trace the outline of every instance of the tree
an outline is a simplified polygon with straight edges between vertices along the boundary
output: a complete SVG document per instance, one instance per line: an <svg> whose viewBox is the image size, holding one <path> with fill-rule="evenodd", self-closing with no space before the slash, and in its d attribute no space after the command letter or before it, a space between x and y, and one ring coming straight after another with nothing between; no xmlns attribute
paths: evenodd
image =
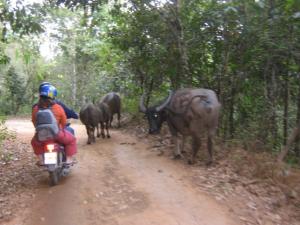
<svg viewBox="0 0 300 225"><path fill-rule="evenodd" d="M4 82L6 89L7 87L7 92L6 100L11 106L9 110L15 115L18 113L20 107L23 103L24 89L25 91L24 83L22 79L20 77L16 72L14 68L15 67L10 67L6 74Z"/></svg>
<svg viewBox="0 0 300 225"><path fill-rule="evenodd" d="M25 6L19 3L16 7L10 6L10 1L4 0L0 0L0 64L4 64L8 62L8 58L4 52L4 43L8 42L8 37L12 31L14 35L20 35L20 37L29 34L35 34L39 33L43 31L41 24L41 19L45 12L41 6L37 4L33 5Z"/></svg>

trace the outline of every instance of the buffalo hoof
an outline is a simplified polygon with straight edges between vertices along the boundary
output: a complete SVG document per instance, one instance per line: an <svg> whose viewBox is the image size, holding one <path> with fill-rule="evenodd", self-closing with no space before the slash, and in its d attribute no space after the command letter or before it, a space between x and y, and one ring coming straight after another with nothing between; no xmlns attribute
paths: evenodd
<svg viewBox="0 0 300 225"><path fill-rule="evenodd" d="M189 165L193 165L195 163L194 160L190 159L189 158L188 163Z"/></svg>
<svg viewBox="0 0 300 225"><path fill-rule="evenodd" d="M105 134L103 134L101 135L104 140L105 138Z"/></svg>
<svg viewBox="0 0 300 225"><path fill-rule="evenodd" d="M210 161L206 162L206 166L211 166L213 162L212 161L211 159Z"/></svg>
<svg viewBox="0 0 300 225"><path fill-rule="evenodd" d="M160 150L160 152L156 155L161 156L164 154L164 151Z"/></svg>
<svg viewBox="0 0 300 225"><path fill-rule="evenodd" d="M184 157L180 154L176 154L178 155L173 155L172 159L176 160L179 159L183 158Z"/></svg>
<svg viewBox="0 0 300 225"><path fill-rule="evenodd" d="M98 139L100 136L100 134L97 134Z"/></svg>
<svg viewBox="0 0 300 225"><path fill-rule="evenodd" d="M109 135L107 135L107 138L111 138L111 136Z"/></svg>
<svg viewBox="0 0 300 225"><path fill-rule="evenodd" d="M90 143L92 142L87 142L88 145L92 144Z"/></svg>

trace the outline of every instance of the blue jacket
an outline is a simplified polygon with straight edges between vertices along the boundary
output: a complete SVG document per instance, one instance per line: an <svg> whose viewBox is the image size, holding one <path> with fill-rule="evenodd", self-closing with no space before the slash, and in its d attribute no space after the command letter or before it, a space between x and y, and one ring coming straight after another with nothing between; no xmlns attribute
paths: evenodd
<svg viewBox="0 0 300 225"><path fill-rule="evenodd" d="M77 119L79 118L77 113L73 110L67 107L65 104L58 100L55 100L56 103L63 107L64 110L66 115L67 119L74 118L72 119Z"/></svg>

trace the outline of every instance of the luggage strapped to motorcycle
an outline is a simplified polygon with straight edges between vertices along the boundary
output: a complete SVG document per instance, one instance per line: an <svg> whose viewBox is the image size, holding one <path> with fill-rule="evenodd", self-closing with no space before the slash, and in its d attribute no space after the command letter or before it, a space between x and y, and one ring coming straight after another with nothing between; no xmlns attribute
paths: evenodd
<svg viewBox="0 0 300 225"><path fill-rule="evenodd" d="M59 129L56 118L55 117L52 111L52 106L50 106L47 108L42 108L38 106L38 110L36 115L35 130L36 128L37 139L40 141L45 141L54 139L57 134L59 133Z"/></svg>

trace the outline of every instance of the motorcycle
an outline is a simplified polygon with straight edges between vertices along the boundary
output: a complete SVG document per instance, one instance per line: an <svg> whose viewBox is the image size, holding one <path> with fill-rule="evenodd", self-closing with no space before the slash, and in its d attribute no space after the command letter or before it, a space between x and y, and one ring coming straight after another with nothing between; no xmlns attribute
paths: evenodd
<svg viewBox="0 0 300 225"><path fill-rule="evenodd" d="M58 184L60 178L63 177L67 176L70 172L70 166L74 165L72 164L67 164L66 161L66 155L64 150L64 146L58 144L58 143L51 142L45 144L44 147L43 160L44 162L42 166L48 171L49 175L50 182L49 183L50 186L54 186Z"/></svg>

